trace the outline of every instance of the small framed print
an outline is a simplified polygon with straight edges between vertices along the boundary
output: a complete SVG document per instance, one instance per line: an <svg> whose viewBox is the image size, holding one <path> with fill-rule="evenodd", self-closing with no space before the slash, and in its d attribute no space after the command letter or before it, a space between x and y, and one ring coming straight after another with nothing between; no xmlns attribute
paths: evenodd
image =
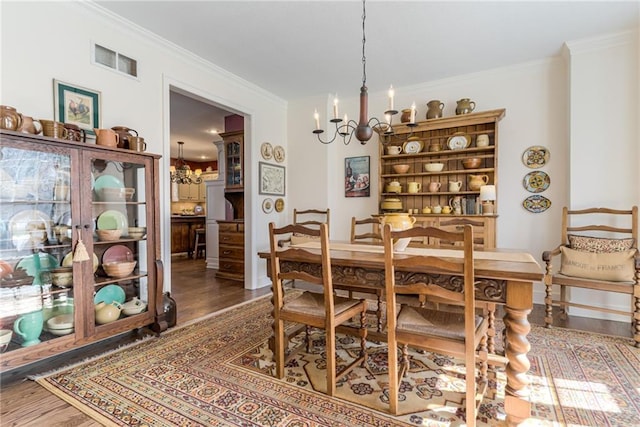
<svg viewBox="0 0 640 427"><path fill-rule="evenodd" d="M94 128L101 128L101 92L70 84L54 79L54 120L61 122L76 125L85 131L87 134L95 136Z"/></svg>
<svg viewBox="0 0 640 427"><path fill-rule="evenodd" d="M359 157L355 157L345 158L345 197L370 197L370 156L361 156Z"/></svg>
<svg viewBox="0 0 640 427"><path fill-rule="evenodd" d="M259 162L259 194L264 195L268 195L285 196L285 167L283 166L275 165L263 162Z"/></svg>

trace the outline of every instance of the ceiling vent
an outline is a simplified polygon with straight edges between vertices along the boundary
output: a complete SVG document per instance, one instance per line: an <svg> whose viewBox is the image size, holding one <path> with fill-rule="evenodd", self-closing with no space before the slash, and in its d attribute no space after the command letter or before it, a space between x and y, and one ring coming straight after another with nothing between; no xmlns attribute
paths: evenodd
<svg viewBox="0 0 640 427"><path fill-rule="evenodd" d="M93 44L93 53L92 57L93 63L103 66L134 78L138 78L137 64L137 60L133 59L115 51L97 44Z"/></svg>

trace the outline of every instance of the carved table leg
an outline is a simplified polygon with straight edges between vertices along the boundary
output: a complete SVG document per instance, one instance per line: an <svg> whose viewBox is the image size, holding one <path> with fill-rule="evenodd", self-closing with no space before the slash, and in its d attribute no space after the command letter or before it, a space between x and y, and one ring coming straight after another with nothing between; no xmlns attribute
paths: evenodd
<svg viewBox="0 0 640 427"><path fill-rule="evenodd" d="M505 391L505 409L507 416L506 420L508 426L516 426L530 417L531 411L531 404L529 398L529 385L528 372L530 368L530 362L527 356L531 346L526 337L531 328L527 317L532 308L532 283L514 282L509 281L507 285L507 301L504 318L505 330L505 355L508 361L506 367L507 384Z"/></svg>

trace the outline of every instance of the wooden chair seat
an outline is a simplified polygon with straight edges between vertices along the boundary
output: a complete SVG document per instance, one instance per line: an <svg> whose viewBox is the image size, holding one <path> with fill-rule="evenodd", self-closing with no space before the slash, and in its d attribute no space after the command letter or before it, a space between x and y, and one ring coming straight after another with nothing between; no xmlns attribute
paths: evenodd
<svg viewBox="0 0 640 427"><path fill-rule="evenodd" d="M457 313L449 311L434 310L403 305L397 319L396 334L408 333L406 334L416 333L424 335L434 335L457 341L464 342L465 336L464 322L465 318L464 313ZM481 316L475 316L475 321L476 333L486 333L488 327L488 323L487 319Z"/></svg>
<svg viewBox="0 0 640 427"><path fill-rule="evenodd" d="M304 292L302 295L287 302L281 310L281 315L286 313L297 314L301 314L307 316L313 316L324 319L325 317L325 306L324 295L312 292ZM335 316L339 316L347 312L355 310L355 314L362 310L360 306L366 301L333 296Z"/></svg>

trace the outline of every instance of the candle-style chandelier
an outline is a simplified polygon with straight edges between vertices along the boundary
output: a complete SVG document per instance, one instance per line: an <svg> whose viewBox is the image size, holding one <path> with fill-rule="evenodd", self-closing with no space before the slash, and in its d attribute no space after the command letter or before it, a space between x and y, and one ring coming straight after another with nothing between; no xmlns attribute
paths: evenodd
<svg viewBox="0 0 640 427"><path fill-rule="evenodd" d="M365 29L366 13L365 0L362 3L363 10L362 17L362 58L363 70L362 85L360 89L360 114L358 124L353 120L349 120L346 114L343 119L339 117L338 110L338 102L337 95L334 99L333 108L333 118L329 121L335 124L335 132L333 136L330 140L324 140L319 136L325 131L320 126L320 117L317 108L314 114L315 124L315 130L312 132L317 135L319 141L324 144L330 144L340 135L345 145L348 145L355 133L355 137L364 145L372 137L374 128L379 134L390 135L394 133L392 125L392 117L399 112L394 109L393 100L394 94L393 87L390 87L388 94L389 100L388 108L385 112L385 121L381 121L374 117L368 119L368 96L366 84L366 59L365 50L366 42Z"/></svg>
<svg viewBox="0 0 640 427"><path fill-rule="evenodd" d="M170 166L170 176L171 182L182 184L198 184L202 183L202 177L201 179L202 170L197 168L194 172L185 161L183 157L183 150L184 142L178 140L179 150L178 158L173 166Z"/></svg>

